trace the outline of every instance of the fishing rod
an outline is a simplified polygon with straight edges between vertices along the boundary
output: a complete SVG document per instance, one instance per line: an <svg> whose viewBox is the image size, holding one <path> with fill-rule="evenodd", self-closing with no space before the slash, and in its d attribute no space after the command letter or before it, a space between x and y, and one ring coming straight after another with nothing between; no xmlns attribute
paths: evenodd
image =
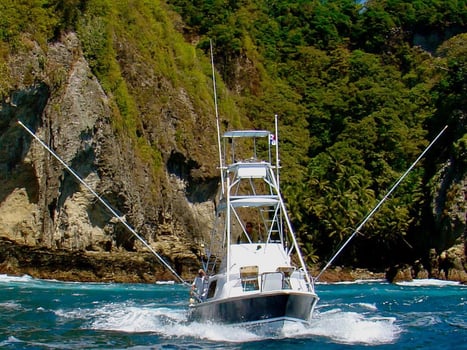
<svg viewBox="0 0 467 350"><path fill-rule="evenodd" d="M418 157L406 171L396 182L392 187L377 205L373 208L351 235L338 250L332 257L321 271L314 279L316 282L324 272L332 263L348 244L361 229L366 223L375 213L410 172L413 168L420 160L444 132L448 128L447 124Z"/></svg>
<svg viewBox="0 0 467 350"><path fill-rule="evenodd" d="M71 175L72 175L84 186L109 210L111 214L121 222L137 239L154 254L161 264L167 268L182 284L189 285L176 272L137 232L127 223L125 218L121 216L108 204L70 167L49 147L32 131L27 127L20 121L18 119L18 124L20 125L35 139L54 157L66 168Z"/></svg>

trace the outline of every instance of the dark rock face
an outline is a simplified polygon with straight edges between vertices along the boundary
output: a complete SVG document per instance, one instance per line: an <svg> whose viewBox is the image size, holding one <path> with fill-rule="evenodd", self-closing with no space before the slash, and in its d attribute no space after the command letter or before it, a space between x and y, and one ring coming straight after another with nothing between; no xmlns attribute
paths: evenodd
<svg viewBox="0 0 467 350"><path fill-rule="evenodd" d="M5 239L0 239L0 271L5 274L20 275L26 274L36 278L51 279L70 281L134 283L153 283L157 281L173 280L173 276L157 260L153 255L147 252L111 252L107 253L84 251L72 251L65 249L51 249L21 245ZM189 260L165 260L175 268L177 273L188 279L195 273L189 268L196 265L196 261Z"/></svg>
<svg viewBox="0 0 467 350"><path fill-rule="evenodd" d="M36 45L11 57L11 73L18 83L14 90L0 104L0 239L0 273L26 273L39 277L88 280L149 281L160 278L170 278L157 262L123 225L113 218L108 210L54 158L17 123L19 119L26 125L120 215L160 254L173 264L180 274L189 275L190 269L197 270L196 244L209 230L213 208L213 190L203 197L193 188L187 191L189 180L211 189L217 180L207 172L195 174L200 164L183 151L168 148L168 154L179 154L183 162L171 161L172 172L164 170L156 174L139 155L132 140L114 131L112 103L90 70L81 52L79 40L72 32L59 42L49 45L46 52ZM158 128L174 133L173 126L160 124ZM34 83L28 84L30 74Z"/></svg>
<svg viewBox="0 0 467 350"><path fill-rule="evenodd" d="M416 261L412 264L405 264L394 266L388 269L386 273L386 279L392 282L407 281L414 279L422 279L431 278L445 280L458 281L463 283L467 283L467 261L464 250L464 244L457 244L438 255L434 249L431 250L429 260L426 267L420 261Z"/></svg>

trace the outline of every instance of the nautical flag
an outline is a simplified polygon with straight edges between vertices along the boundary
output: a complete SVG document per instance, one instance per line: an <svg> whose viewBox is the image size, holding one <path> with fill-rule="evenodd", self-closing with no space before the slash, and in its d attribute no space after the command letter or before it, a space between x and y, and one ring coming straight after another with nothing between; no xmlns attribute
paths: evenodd
<svg viewBox="0 0 467 350"><path fill-rule="evenodd" d="M274 145L272 146L276 145L276 139L274 134L270 134L269 137L270 145Z"/></svg>

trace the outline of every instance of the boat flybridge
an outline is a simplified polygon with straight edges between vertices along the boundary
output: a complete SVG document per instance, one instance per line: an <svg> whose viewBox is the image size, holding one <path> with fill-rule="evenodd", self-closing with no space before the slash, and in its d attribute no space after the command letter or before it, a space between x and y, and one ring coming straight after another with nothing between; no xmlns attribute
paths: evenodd
<svg viewBox="0 0 467 350"><path fill-rule="evenodd" d="M216 322L230 324L255 325L267 323L275 328L280 327L289 322L309 323L318 298L290 222L279 188L279 162L277 132L277 126L275 134L264 130L253 130L231 131L225 133L220 143L221 183L221 196L217 205L216 216L210 242L206 243L203 261L203 268L194 283L190 303L190 320Z"/></svg>

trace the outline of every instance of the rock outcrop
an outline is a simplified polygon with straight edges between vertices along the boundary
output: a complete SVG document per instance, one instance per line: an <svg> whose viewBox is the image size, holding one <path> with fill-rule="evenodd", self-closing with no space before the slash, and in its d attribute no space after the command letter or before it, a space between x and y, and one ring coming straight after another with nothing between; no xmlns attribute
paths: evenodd
<svg viewBox="0 0 467 350"><path fill-rule="evenodd" d="M80 183L36 141L16 123L19 119L64 160L84 181L134 227L157 252L172 262L180 274L189 275L198 268L197 257L197 245L209 231L217 180L214 169L199 169L200 160L191 158L186 149L180 149L169 138L175 134L174 126L155 116L153 121L167 140L162 156L165 165L161 171L155 172L149 163L143 160L131 138L116 132L113 126L116 112L110 100L91 71L80 49L80 42L75 34L70 33L60 41L49 45L45 50L33 42L24 42L27 47L10 58L10 72L16 83L9 96L2 101L0 107L0 235L0 273L28 273L34 276L52 277L46 274L56 271L52 276L59 277L62 272L65 279L113 279L110 268L105 268L120 258L120 264L139 265L131 262L147 249L134 238L85 187ZM201 193L188 193L186 177L196 172L198 185L208 190ZM66 273L71 269L80 270L79 259L95 265L87 277ZM168 278L165 272L152 270L147 262L141 269L148 271L148 275L139 280L151 281L158 276ZM26 247L31 247L30 263L18 263L28 255ZM183 93L177 103L191 104ZM115 280L133 280L120 274ZM198 141L200 147L215 148ZM129 268L128 277L136 273ZM108 272L97 272L100 268Z"/></svg>
<svg viewBox="0 0 467 350"><path fill-rule="evenodd" d="M462 243L455 245L439 254L433 248L430 252L429 258L425 264L418 260L411 264L404 264L391 267L386 273L385 278L391 282L410 281L413 279L424 279L431 278L443 280L458 281L462 283L467 283L467 261L465 251L465 245Z"/></svg>

